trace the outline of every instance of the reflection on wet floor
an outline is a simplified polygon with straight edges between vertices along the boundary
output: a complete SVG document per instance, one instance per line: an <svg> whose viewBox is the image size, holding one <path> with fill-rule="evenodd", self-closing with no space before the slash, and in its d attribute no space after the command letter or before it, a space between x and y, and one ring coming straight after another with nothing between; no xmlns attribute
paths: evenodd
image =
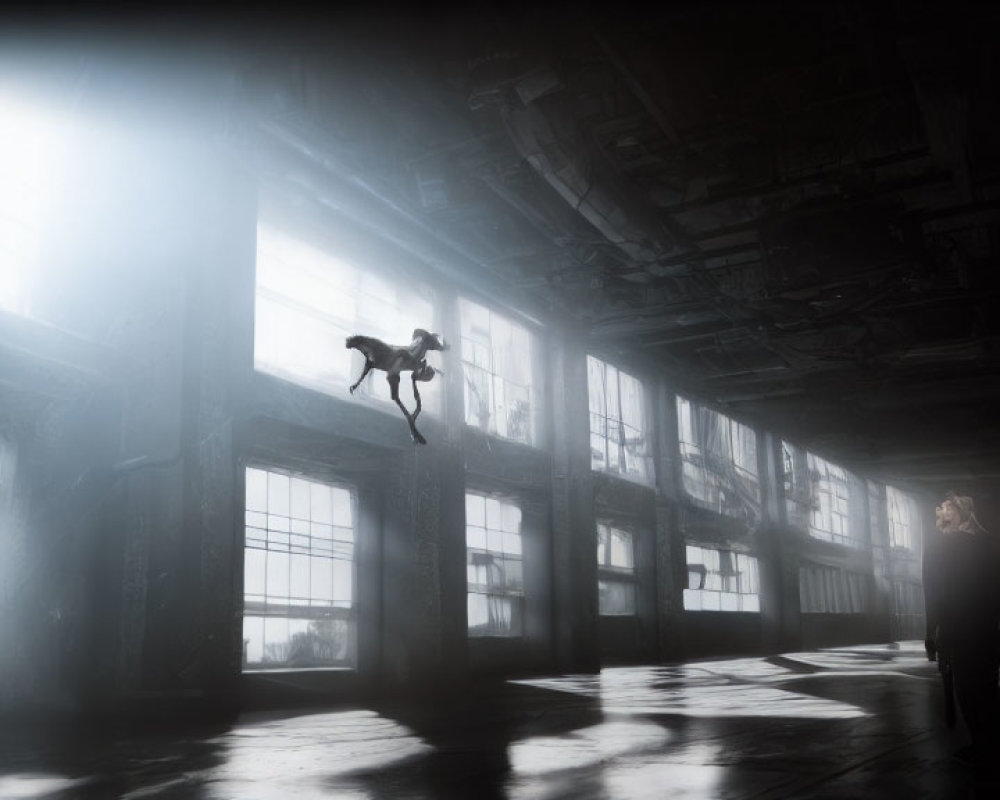
<svg viewBox="0 0 1000 800"><path fill-rule="evenodd" d="M87 732L27 738L12 730L0 729L0 798L267 800L274 798L365 800L439 798L492 798L507 800L643 800L647 798L895 798L1000 797L996 786L981 787L947 755L965 742L944 728L935 666L925 661L919 642L893 646L868 646L761 658L717 659L674 665L610 668L597 675L571 675L482 686L452 701L281 715L256 713L222 729L118 734Z"/></svg>

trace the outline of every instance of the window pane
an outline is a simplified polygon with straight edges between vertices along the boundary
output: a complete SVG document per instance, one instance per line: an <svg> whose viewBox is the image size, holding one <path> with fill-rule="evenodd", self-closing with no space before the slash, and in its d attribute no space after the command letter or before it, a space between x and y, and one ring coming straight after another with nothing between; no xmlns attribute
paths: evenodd
<svg viewBox="0 0 1000 800"><path fill-rule="evenodd" d="M486 527L491 530L498 531L502 530L502 523L501 504L496 498L486 498Z"/></svg>
<svg viewBox="0 0 1000 800"><path fill-rule="evenodd" d="M521 512L517 505L496 498L473 493L466 493L466 527L469 634L475 636L520 636L521 596L523 592L522 540L519 532ZM471 520L481 520L487 527L471 524Z"/></svg>
<svg viewBox="0 0 1000 800"><path fill-rule="evenodd" d="M485 594L470 592L467 594L468 606L467 610L468 616L468 626L470 631L475 628L480 628L488 624L489 619L487 597Z"/></svg>
<svg viewBox="0 0 1000 800"><path fill-rule="evenodd" d="M267 473L259 469L247 468L245 472L246 478L246 489L247 501L246 506L247 510L251 510L263 512L267 510Z"/></svg>
<svg viewBox="0 0 1000 800"><path fill-rule="evenodd" d="M268 510L270 514L288 516L290 509L289 503L290 481L288 476L274 473L268 473Z"/></svg>
<svg viewBox="0 0 1000 800"><path fill-rule="evenodd" d="M344 489L332 487L333 503L333 525L349 528L353 528L352 507L352 501L351 494Z"/></svg>
<svg viewBox="0 0 1000 800"><path fill-rule="evenodd" d="M247 599L263 601L265 593L266 550L247 548L244 553L244 591Z"/></svg>
<svg viewBox="0 0 1000 800"><path fill-rule="evenodd" d="M267 590L268 602L281 603L287 603L289 595L289 556L285 553L272 551L268 553L267 566Z"/></svg>
<svg viewBox="0 0 1000 800"><path fill-rule="evenodd" d="M351 563L340 559L333 560L333 571L334 601L335 605L342 605L349 606L353 601L353 571Z"/></svg>
<svg viewBox="0 0 1000 800"><path fill-rule="evenodd" d="M752 429L711 409L692 403L678 396L678 430L681 446L683 487L687 495L699 505L715 512L742 519L751 527L760 516L760 493L756 460L756 434Z"/></svg>
<svg viewBox="0 0 1000 800"><path fill-rule="evenodd" d="M333 561L327 558L313 557L310 561L311 583L311 597L314 604L325 605L333 604Z"/></svg>
<svg viewBox="0 0 1000 800"><path fill-rule="evenodd" d="M247 609L245 628L254 638L247 648L246 669L342 665L354 658L353 581L354 531L351 526L353 494L348 490L277 472L257 469L247 483L247 503L252 502L252 494L266 484L268 513L246 510L246 519L267 527L248 529L244 557L244 596ZM331 519L336 516L347 524L336 527L315 518ZM338 618L319 617L337 608ZM344 511L333 509L332 498L336 497Z"/></svg>
<svg viewBox="0 0 1000 800"><path fill-rule="evenodd" d="M632 537L631 533L616 529L611 529L611 565L613 566L632 569L634 564L633 560Z"/></svg>
<svg viewBox="0 0 1000 800"><path fill-rule="evenodd" d="M740 553L687 545L688 587L684 592L684 608L690 610L759 611L758 592L758 566L756 558Z"/></svg>
<svg viewBox="0 0 1000 800"><path fill-rule="evenodd" d="M486 549L486 532L484 528L468 526L466 530L466 537L467 547L471 548Z"/></svg>
<svg viewBox="0 0 1000 800"><path fill-rule="evenodd" d="M485 527L486 523L485 511L486 499L483 495L466 493L466 525L473 525L481 527Z"/></svg>
<svg viewBox="0 0 1000 800"><path fill-rule="evenodd" d="M300 478L292 478L290 481L290 512L291 516L301 519L308 519L310 512L309 504L310 500L310 488L308 482Z"/></svg>
<svg viewBox="0 0 1000 800"><path fill-rule="evenodd" d="M243 624L243 639L244 665L262 663L264 644L264 618L255 616L245 616Z"/></svg>
<svg viewBox="0 0 1000 800"><path fill-rule="evenodd" d="M310 561L309 556L301 554L291 554L290 559L290 596L298 602L304 601L308 602L310 595Z"/></svg>
<svg viewBox="0 0 1000 800"><path fill-rule="evenodd" d="M462 319L462 356L465 386L466 423L496 435L531 444L534 436L532 411L534 404L531 382L532 362L532 337L520 326L471 301L462 299L459 306Z"/></svg>
<svg viewBox="0 0 1000 800"><path fill-rule="evenodd" d="M509 503L503 503L501 508L502 518L502 530L509 532L519 532L522 518L521 509L516 505Z"/></svg>

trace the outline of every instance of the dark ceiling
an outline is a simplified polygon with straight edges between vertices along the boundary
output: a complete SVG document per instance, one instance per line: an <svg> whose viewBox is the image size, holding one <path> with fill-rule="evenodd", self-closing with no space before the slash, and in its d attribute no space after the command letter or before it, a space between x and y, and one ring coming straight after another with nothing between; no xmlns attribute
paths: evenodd
<svg viewBox="0 0 1000 800"><path fill-rule="evenodd" d="M930 486L1000 477L996 304L1000 214L1000 93L996 47L1000 4L910 3L665 2L646 9L608 2L599 7L486 3L407 8L337 7L315 16L268 14L227 19L219 30L235 54L236 106L250 113L257 130L296 147L299 157L397 214L433 252L428 260L578 329L599 351L645 371L658 370L679 390L866 471Z"/></svg>

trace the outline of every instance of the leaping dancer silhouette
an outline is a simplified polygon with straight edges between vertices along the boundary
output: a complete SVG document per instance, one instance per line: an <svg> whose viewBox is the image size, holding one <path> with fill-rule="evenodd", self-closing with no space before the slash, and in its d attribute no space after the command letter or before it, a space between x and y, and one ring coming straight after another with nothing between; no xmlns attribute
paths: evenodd
<svg viewBox="0 0 1000 800"><path fill-rule="evenodd" d="M415 421L421 410L421 401L417 386L418 381L426 382L431 380L435 374L443 374L442 370L437 370L426 362L426 351L431 350L446 351L449 347L440 336L419 328L414 330L412 342L407 346L390 345L377 338L361 335L354 335L346 338L346 347L356 349L366 357L364 368L359 378L349 389L351 395L373 368L386 371L392 398L402 411L408 422L414 443L426 444L426 440L416 428ZM411 416L399 397L400 373L404 371L410 371L416 407Z"/></svg>

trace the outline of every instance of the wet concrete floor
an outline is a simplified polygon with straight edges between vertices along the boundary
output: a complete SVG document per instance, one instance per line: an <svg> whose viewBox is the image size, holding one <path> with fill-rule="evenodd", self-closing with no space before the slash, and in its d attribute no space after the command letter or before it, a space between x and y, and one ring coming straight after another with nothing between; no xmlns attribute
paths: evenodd
<svg viewBox="0 0 1000 800"><path fill-rule="evenodd" d="M643 800L648 799L829 800L851 798L1000 798L1000 784L978 777L951 754L967 743L961 731L945 727L941 689L935 665L926 662L920 642L905 642L751 658L694 661L673 665L607 668L598 675L571 675L481 685L458 702L244 714L231 724L127 732L0 727L0 798L203 800L411 800L439 798L470 800Z"/></svg>

